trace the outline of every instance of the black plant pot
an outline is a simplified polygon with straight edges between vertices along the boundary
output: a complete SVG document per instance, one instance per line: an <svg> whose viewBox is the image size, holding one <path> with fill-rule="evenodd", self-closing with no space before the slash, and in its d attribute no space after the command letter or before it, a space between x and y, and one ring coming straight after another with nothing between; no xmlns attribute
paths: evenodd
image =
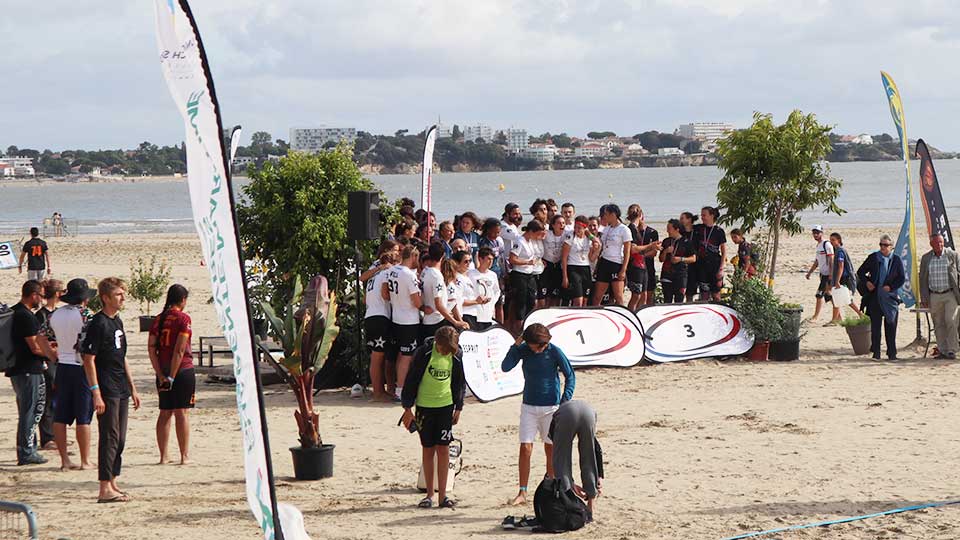
<svg viewBox="0 0 960 540"><path fill-rule="evenodd" d="M266 319L255 318L253 321L253 326L255 335L259 337L261 341L265 341L268 336L268 327Z"/></svg>
<svg viewBox="0 0 960 540"><path fill-rule="evenodd" d="M793 361L799 359L800 351L800 339L795 340L775 341L770 343L769 355L769 359L773 361Z"/></svg>
<svg viewBox="0 0 960 540"><path fill-rule="evenodd" d="M299 446L294 447L290 447L293 459L294 475L297 480L316 480L333 476L334 445L330 444L324 444L319 447L306 449Z"/></svg>
<svg viewBox="0 0 960 540"><path fill-rule="evenodd" d="M139 332L148 332L152 328L155 318L154 316L139 316Z"/></svg>

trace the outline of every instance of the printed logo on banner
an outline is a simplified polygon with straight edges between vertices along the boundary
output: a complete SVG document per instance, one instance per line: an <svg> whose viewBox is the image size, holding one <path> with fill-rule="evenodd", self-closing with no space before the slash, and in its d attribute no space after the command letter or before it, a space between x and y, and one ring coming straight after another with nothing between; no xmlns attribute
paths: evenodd
<svg viewBox="0 0 960 540"><path fill-rule="evenodd" d="M501 365L510 347L515 341L511 334L502 328L492 328L482 332L464 331L460 336L460 345L463 355L464 374L468 386L475 397L482 402L488 402L505 397L522 393L524 384L522 369L515 369L506 373L502 371Z"/></svg>

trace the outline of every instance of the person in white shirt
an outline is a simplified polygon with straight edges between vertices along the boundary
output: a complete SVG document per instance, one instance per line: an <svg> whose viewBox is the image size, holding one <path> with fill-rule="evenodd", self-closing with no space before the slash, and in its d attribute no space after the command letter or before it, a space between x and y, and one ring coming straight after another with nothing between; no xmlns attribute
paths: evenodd
<svg viewBox="0 0 960 540"><path fill-rule="evenodd" d="M470 329L474 331L481 331L491 327L495 321L495 308L501 295L498 276L491 268L496 257L492 249L485 247L478 249L477 269L471 270L467 273L464 289L465 300L464 305L463 319L470 325ZM472 298L474 302L468 302Z"/></svg>
<svg viewBox="0 0 960 540"><path fill-rule="evenodd" d="M505 205L501 223L500 237L504 244L500 266L502 267L500 287L502 292L503 304L501 322L510 329L514 326L513 322L514 308L510 304L511 299L509 274L510 270L509 256L513 246L522 233L519 228L522 223L523 217L522 211L516 203L511 202Z"/></svg>
<svg viewBox="0 0 960 540"><path fill-rule="evenodd" d="M393 339L399 348L399 356L397 362L397 375L395 400L399 398L414 352L418 346L421 309L426 314L432 313L434 309L423 304L416 272L419 265L419 252L415 247L407 245L401 251L402 262L388 270L386 278L381 287L381 297L390 302Z"/></svg>
<svg viewBox="0 0 960 540"><path fill-rule="evenodd" d="M449 326L460 328L458 318L454 316L448 286L453 277L453 273L448 270L444 273L443 268L449 261L443 257L444 249L438 242L430 246L428 255L423 262L424 266L421 272L421 283L423 303L433 309L432 313L423 315L420 333L421 344L428 338L433 336L440 327Z"/></svg>
<svg viewBox="0 0 960 540"><path fill-rule="evenodd" d="M545 300L545 306L558 306L560 302L560 292L562 279L561 262L562 250L566 236L564 217L560 214L555 214L551 220L543 241L543 253L544 269L540 279L540 294Z"/></svg>
<svg viewBox="0 0 960 540"><path fill-rule="evenodd" d="M544 226L537 220L531 220L524 229L523 235L519 237L512 247L509 258L512 268L509 276L510 290L514 318L512 321L513 331L518 334L526 317L536 306L536 300L538 288L537 281L537 276L542 270L542 240L545 235Z"/></svg>
<svg viewBox="0 0 960 540"><path fill-rule="evenodd" d="M572 306L579 307L584 306L593 286L591 262L597 260L601 246L598 238L588 236L589 223L585 216L576 216L573 232L565 237L561 255L561 263L562 279L561 286L564 298L569 301Z"/></svg>
<svg viewBox="0 0 960 540"><path fill-rule="evenodd" d="M601 251L596 273L596 282L593 294L592 305L599 306L609 288L614 304L624 306L624 289L631 248L633 237L629 228L620 221L621 212L618 206L614 204L606 204L601 209L601 220L606 225L601 238Z"/></svg>
<svg viewBox="0 0 960 540"><path fill-rule="evenodd" d="M817 242L816 255L813 263L806 274L806 279L810 279L812 272L819 269L819 282L816 294L816 300L815 311L810 321L816 321L819 317L824 301L828 302L832 302L832 297L830 293L832 286L832 273L834 250L832 244L827 240L823 238L823 227L820 225L815 225L812 229L812 236Z"/></svg>
<svg viewBox="0 0 960 540"><path fill-rule="evenodd" d="M389 249L382 253L378 261L365 274L375 271L366 281L364 329L367 341L367 346L371 352L369 372L373 394L372 401L387 402L392 401L392 397L387 390L388 385L386 380L385 361L386 352L390 345L392 334L391 311L389 300L384 298L379 292L386 282L390 270L400 259L399 250Z"/></svg>
<svg viewBox="0 0 960 540"><path fill-rule="evenodd" d="M576 211L574 204L570 202L566 202L561 205L561 214L564 218L565 226L565 231L572 234L574 230L574 222Z"/></svg>

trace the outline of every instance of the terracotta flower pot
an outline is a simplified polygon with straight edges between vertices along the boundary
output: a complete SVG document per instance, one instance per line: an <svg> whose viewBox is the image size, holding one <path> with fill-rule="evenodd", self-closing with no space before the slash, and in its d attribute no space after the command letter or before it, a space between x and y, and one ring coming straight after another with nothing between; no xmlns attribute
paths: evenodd
<svg viewBox="0 0 960 540"><path fill-rule="evenodd" d="M761 342L755 342L752 348L747 352L747 359L751 361L767 361L769 352L770 342L768 341Z"/></svg>

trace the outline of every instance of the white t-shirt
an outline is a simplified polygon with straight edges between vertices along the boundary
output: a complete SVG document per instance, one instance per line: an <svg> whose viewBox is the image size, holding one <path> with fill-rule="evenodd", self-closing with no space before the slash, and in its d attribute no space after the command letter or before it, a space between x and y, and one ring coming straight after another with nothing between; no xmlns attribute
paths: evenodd
<svg viewBox="0 0 960 540"><path fill-rule="evenodd" d="M82 365L82 361L76 350L76 346L84 327L84 323L80 306L68 305L57 309L49 316L48 323L54 333L58 346L57 353L59 364Z"/></svg>
<svg viewBox="0 0 960 540"><path fill-rule="evenodd" d="M518 227L503 221L501 223L501 232L500 237L503 243L503 251L502 249L504 264L503 262L505 268L509 268L509 254L521 234Z"/></svg>
<svg viewBox="0 0 960 540"><path fill-rule="evenodd" d="M602 246L601 257L611 262L621 264L624 259L624 248L623 244L626 242L632 242L632 234L628 226L621 223L613 227L607 227L603 232L601 239Z"/></svg>
<svg viewBox="0 0 960 540"><path fill-rule="evenodd" d="M463 274L457 274L452 282L447 285L448 305L448 310L452 312L455 307L462 316L464 307L464 298L473 298L476 296L467 296L473 292L468 293L465 289L468 283L472 286L472 282Z"/></svg>
<svg viewBox="0 0 960 540"><path fill-rule="evenodd" d="M553 230L548 230L545 238L543 241L543 260L552 263L560 263L561 251L566 234L554 235Z"/></svg>
<svg viewBox="0 0 960 540"><path fill-rule="evenodd" d="M436 308L436 302L438 301L447 308L447 289L442 274L439 269L432 267L426 267L421 271L422 297L424 305L428 306L433 310L431 313L423 315L423 324L428 325L438 324L444 320L443 316Z"/></svg>
<svg viewBox="0 0 960 540"><path fill-rule="evenodd" d="M473 297L466 292L469 290L465 285L465 297L473 299L481 296L489 298L489 302L482 304L478 304L464 307L463 315L471 315L476 317L478 322L492 323L495 312L496 303L499 299L501 294L498 276L492 271L481 272L478 270L471 270L468 274L467 279L472 282L471 288Z"/></svg>
<svg viewBox="0 0 960 540"><path fill-rule="evenodd" d="M579 239L575 234L571 234L565 239L564 243L570 247L567 259L568 266L589 266L590 262L589 257L589 253L592 246L592 241L586 235Z"/></svg>
<svg viewBox="0 0 960 540"><path fill-rule="evenodd" d="M403 265L397 265L388 270L387 281L390 293L390 302L392 310L391 319L394 323L404 325L415 325L420 323L420 310L412 304L411 296L420 293L419 284L416 274L413 270Z"/></svg>
<svg viewBox="0 0 960 540"><path fill-rule="evenodd" d="M369 318L377 316L391 318L391 310L389 301L383 299L381 294L382 286L386 281L391 268L387 268L379 272L367 280L365 299L366 310L365 314L365 318Z"/></svg>
<svg viewBox="0 0 960 540"><path fill-rule="evenodd" d="M543 249L542 242L536 241L529 241L521 235L513 244L511 252L518 258L525 261L530 260L535 260L535 264L528 264L514 265L511 271L527 274L537 274L542 273L542 263L538 267L536 260L542 257Z"/></svg>
<svg viewBox="0 0 960 540"><path fill-rule="evenodd" d="M827 240L822 240L818 246L816 254L816 258L819 268L819 273L822 275L830 275L832 271L830 262L826 258L835 254L832 244Z"/></svg>

